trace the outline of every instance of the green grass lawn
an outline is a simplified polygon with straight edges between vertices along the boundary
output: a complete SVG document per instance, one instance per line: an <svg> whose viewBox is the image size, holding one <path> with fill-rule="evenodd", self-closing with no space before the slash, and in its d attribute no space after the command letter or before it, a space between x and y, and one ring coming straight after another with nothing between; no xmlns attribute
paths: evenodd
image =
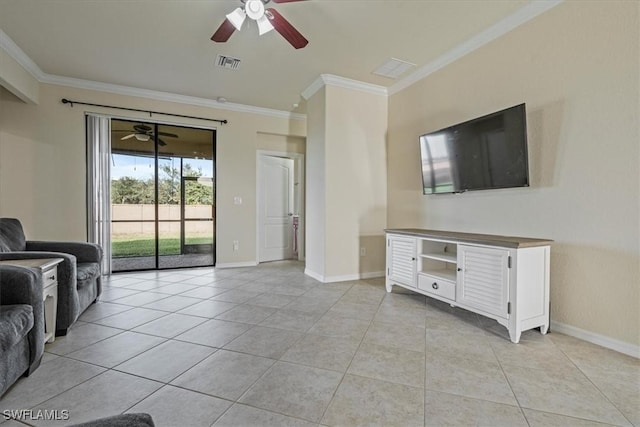
<svg viewBox="0 0 640 427"><path fill-rule="evenodd" d="M130 238L124 239L112 240L112 257L118 257L154 256L155 252L155 240L152 238ZM161 238L159 241L159 255L176 255L180 254L180 238ZM213 244L212 237L195 237L187 240L187 244Z"/></svg>

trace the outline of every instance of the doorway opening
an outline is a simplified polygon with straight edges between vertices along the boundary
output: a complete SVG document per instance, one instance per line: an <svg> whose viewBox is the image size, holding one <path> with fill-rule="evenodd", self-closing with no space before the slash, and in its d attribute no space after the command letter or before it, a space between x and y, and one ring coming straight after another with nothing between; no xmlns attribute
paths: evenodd
<svg viewBox="0 0 640 427"><path fill-rule="evenodd" d="M112 272L210 266L215 265L215 197L216 191L215 168L215 154L216 134L215 130L127 120L111 119L111 240Z"/></svg>
<svg viewBox="0 0 640 427"><path fill-rule="evenodd" d="M304 155L299 153L267 151L259 150L257 156L257 259L259 263L264 262L289 259L304 260Z"/></svg>

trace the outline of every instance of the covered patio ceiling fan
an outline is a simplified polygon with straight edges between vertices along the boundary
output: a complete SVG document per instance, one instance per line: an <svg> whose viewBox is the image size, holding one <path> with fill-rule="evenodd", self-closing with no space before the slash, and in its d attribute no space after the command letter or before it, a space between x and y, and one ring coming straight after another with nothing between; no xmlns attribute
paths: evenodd
<svg viewBox="0 0 640 427"><path fill-rule="evenodd" d="M243 3L243 7L239 7L227 15L225 20L216 31L210 39L216 42L226 42L235 30L240 30L247 16L257 22L259 32L260 36L274 29L280 33L294 48L299 49L304 47L308 44L308 40L276 10L272 8L264 8L271 1L275 3L285 3L304 0L239 0Z"/></svg>
<svg viewBox="0 0 640 427"><path fill-rule="evenodd" d="M145 142L153 139L154 135L151 127L143 124L138 124L133 126L133 131L123 130L115 130L118 132L133 132L128 135L123 136L120 140L126 140L132 138L134 138L139 141ZM158 135L161 136L174 138L178 138L178 135L172 133L162 132L158 132ZM166 142L158 138L158 144L161 146L165 146Z"/></svg>

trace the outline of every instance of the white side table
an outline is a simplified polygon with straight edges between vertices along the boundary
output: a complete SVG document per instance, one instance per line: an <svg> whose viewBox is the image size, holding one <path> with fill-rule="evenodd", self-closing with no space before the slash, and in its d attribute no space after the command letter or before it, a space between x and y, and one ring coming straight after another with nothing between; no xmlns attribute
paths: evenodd
<svg viewBox="0 0 640 427"><path fill-rule="evenodd" d="M20 266L35 269L41 272L42 279L45 325L45 343L50 343L55 341L57 306L58 292L57 288L58 284L57 279L57 265L65 260L62 258L36 258L32 259L6 260L0 261L0 264Z"/></svg>

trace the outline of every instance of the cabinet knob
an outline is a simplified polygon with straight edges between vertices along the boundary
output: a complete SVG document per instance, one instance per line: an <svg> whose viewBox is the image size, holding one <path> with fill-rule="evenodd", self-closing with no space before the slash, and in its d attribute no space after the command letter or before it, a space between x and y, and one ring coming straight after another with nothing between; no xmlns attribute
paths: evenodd
<svg viewBox="0 0 640 427"><path fill-rule="evenodd" d="M48 280L53 280L51 281L55 280L55 275L53 275L49 277Z"/></svg>
<svg viewBox="0 0 640 427"><path fill-rule="evenodd" d="M458 267L457 270L458 272L462 271L462 268Z"/></svg>
<svg viewBox="0 0 640 427"><path fill-rule="evenodd" d="M432 284L432 288L436 290L440 287L439 286L437 282L435 282Z"/></svg>
<svg viewBox="0 0 640 427"><path fill-rule="evenodd" d="M412 257L412 261L415 261L417 259L414 257Z"/></svg>

